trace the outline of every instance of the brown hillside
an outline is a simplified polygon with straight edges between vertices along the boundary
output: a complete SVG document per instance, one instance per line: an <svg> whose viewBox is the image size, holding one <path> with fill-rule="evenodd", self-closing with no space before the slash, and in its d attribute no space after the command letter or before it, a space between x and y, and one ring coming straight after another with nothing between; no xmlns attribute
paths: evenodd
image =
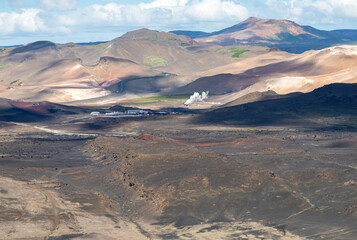
<svg viewBox="0 0 357 240"><path fill-rule="evenodd" d="M308 92L325 85L337 82L344 83L353 83L357 82L357 55L356 47L352 46L339 46L317 51L310 51L300 55L283 55L280 53L268 53L263 57L263 55L255 58L251 58L229 65L212 70L207 73L218 73L220 69L227 73L200 78L184 87L177 90L179 93L210 90L213 93L225 95L215 97L215 100L226 103L250 93L255 92L263 92L271 90L279 94L287 94L293 92ZM266 64L262 64L261 57L266 59ZM249 69L249 65L254 67ZM245 63L246 60L249 64Z"/></svg>
<svg viewBox="0 0 357 240"><path fill-rule="evenodd" d="M320 38L304 30L306 29L291 21L287 20L263 19L252 17L241 23L231 27L223 30L216 33L211 36L200 38L194 39L198 42L203 43L218 43L223 44L227 43L234 44L232 43L247 44L266 44L272 41L285 41L284 36L289 35L294 36L305 35L305 37L309 36L311 38Z"/></svg>

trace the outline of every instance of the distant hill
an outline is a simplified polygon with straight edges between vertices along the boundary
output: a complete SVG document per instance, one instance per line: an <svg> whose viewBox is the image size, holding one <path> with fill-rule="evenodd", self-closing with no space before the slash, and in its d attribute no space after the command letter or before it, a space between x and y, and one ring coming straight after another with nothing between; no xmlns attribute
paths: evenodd
<svg viewBox="0 0 357 240"><path fill-rule="evenodd" d="M228 107L207 112L200 120L205 121L219 123L243 125L283 125L289 123L306 123L309 118L334 117L341 116L357 116L357 84L345 84L337 83L324 86L309 93L294 95L288 97L277 99L261 101L235 106ZM357 123L352 123L355 128Z"/></svg>
<svg viewBox="0 0 357 240"><path fill-rule="evenodd" d="M276 47L285 51L293 53L300 53L309 50L318 50L335 45L357 42L357 30L341 30L327 31L319 30L310 26L301 26L291 21L287 20L263 19L252 17L231 27L218 31L210 33L193 31L172 31L173 33L185 35L194 38L198 43L217 44L224 46L231 45L258 45L272 47Z"/></svg>
<svg viewBox="0 0 357 240"><path fill-rule="evenodd" d="M85 46L97 45L109 42L107 41L97 41L95 42L85 42L75 43L76 45Z"/></svg>
<svg viewBox="0 0 357 240"><path fill-rule="evenodd" d="M185 86L175 90L175 93L185 93L207 91L214 94L227 94L232 95L227 99L215 99L215 101L228 103L247 94L255 92L265 92L271 90L279 94L286 94L294 92L309 92L321 86L333 83L357 83L357 46L339 46L316 51L309 51L299 55L277 52L272 52L252 58L240 61L234 64L228 65L223 68L212 69L207 76L201 77Z"/></svg>
<svg viewBox="0 0 357 240"><path fill-rule="evenodd" d="M201 31L191 31L179 30L175 30L177 31L172 31L170 32L178 35L183 35L188 36L194 39L195 38L207 37L212 35L212 33L209 33Z"/></svg>
<svg viewBox="0 0 357 240"><path fill-rule="evenodd" d="M36 41L38 42L31 43L24 46L21 46L14 49L10 52L10 54L25 53L27 52L47 50L47 49L51 49L55 50L56 48L56 44L52 42L48 41Z"/></svg>
<svg viewBox="0 0 357 240"><path fill-rule="evenodd" d="M94 98L97 104L105 104L129 98L136 98L157 95L190 94L196 91L209 91L214 96L213 101L223 103L241 104L245 101L255 101L268 98L276 98L272 96L263 96L261 92L273 91L280 95L296 92L308 92L324 85L338 82L343 83L357 83L357 46L345 45L332 47L317 51L309 51L299 55L260 46L241 45L237 46L222 46L215 44L202 44L207 37L193 39L187 36L144 29L140 29L125 34L108 42L95 45L79 45L74 43L58 44L47 41L39 41L15 48L0 48L0 97L13 100L34 102L47 101L59 103L85 101ZM288 32L296 38L302 38L301 42L309 43L311 39L318 42L323 42L321 35L327 38L329 34L351 39L355 37L354 31L344 30L326 32L307 27L302 27L286 20L264 20L253 18L243 23L221 31L212 37L224 35L244 39L248 43L253 39L258 44L267 44L273 40L282 45L281 31ZM246 95L246 99L236 100ZM260 38L251 37L260 35Z"/></svg>
<svg viewBox="0 0 357 240"><path fill-rule="evenodd" d="M0 122L27 122L40 121L66 114L76 114L85 112L89 112L90 110L83 108L74 107L57 104L49 102L20 102L12 101L8 99L0 98Z"/></svg>
<svg viewBox="0 0 357 240"><path fill-rule="evenodd" d="M296 95L303 94L298 92L284 95L280 95L275 92L271 90L267 90L269 91L261 92L252 92L245 95L239 98L228 103L223 105L222 107L227 107L239 105L248 103L253 102L269 100L276 99L284 98L294 96L292 95Z"/></svg>
<svg viewBox="0 0 357 240"><path fill-rule="evenodd" d="M125 34L108 42L103 43L78 45L74 43L58 44L47 41L39 41L15 48L9 48L1 49L0 62L0 97L16 100L37 101L68 102L84 100L90 98L100 98L120 90L120 93L137 94L150 94L168 90L183 86L196 78L196 73L208 70L216 67L235 62L237 58L232 57L232 53L219 46L201 46L189 37L171 33L155 31L147 29L140 29ZM131 84L131 80L138 80ZM256 52L251 50L249 54ZM258 51L268 51L264 49ZM140 91L137 90L140 85Z"/></svg>

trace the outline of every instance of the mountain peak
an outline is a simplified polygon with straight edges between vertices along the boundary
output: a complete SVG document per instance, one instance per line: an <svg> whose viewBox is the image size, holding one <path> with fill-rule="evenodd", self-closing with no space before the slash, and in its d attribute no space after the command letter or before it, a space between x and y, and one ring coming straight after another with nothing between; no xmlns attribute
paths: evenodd
<svg viewBox="0 0 357 240"><path fill-rule="evenodd" d="M113 41L124 40L124 41L131 40L129 41L136 40L156 42L163 42L174 41L178 42L183 45L193 45L197 44L189 37L182 35L177 35L173 33L156 31L157 30L151 30L146 28L142 28L144 29L141 29L129 32L118 38L113 40Z"/></svg>
<svg viewBox="0 0 357 240"><path fill-rule="evenodd" d="M154 36L158 34L160 32L152 30L145 28L141 28L143 29L140 29L132 31L126 33L122 36L119 38L126 39L131 39L131 40L144 38L148 36Z"/></svg>
<svg viewBox="0 0 357 240"><path fill-rule="evenodd" d="M281 43L292 47L295 44L303 41L316 42L325 37L323 34L320 36L318 31L311 28L313 32L310 32L308 28L305 28L293 22L294 21L275 19L263 19L255 17L250 17L244 21L231 27L195 39L197 42L224 45L240 44L245 45L255 45L276 46L281 49Z"/></svg>
<svg viewBox="0 0 357 240"><path fill-rule="evenodd" d="M236 25L240 25L251 26L255 24L292 24L298 26L300 26L299 25L292 21L285 19L265 19L254 17L251 17Z"/></svg>
<svg viewBox="0 0 357 240"><path fill-rule="evenodd" d="M242 22L255 22L260 21L263 19L256 17L250 17L244 21Z"/></svg>
<svg viewBox="0 0 357 240"><path fill-rule="evenodd" d="M56 44L52 42L48 41L39 41L31 43L14 49L10 52L11 54L22 53L32 51L37 51L47 49L51 49L55 50L56 48Z"/></svg>

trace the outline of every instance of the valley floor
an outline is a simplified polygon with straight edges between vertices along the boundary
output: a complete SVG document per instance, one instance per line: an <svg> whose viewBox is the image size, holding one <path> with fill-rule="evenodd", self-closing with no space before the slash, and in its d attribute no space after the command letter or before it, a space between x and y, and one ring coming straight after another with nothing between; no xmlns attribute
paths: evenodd
<svg viewBox="0 0 357 240"><path fill-rule="evenodd" d="M23 124L3 123L0 132L0 239L216 239L357 239L357 132L319 130L290 127L232 127L213 125L196 125L192 120L194 116L186 114L124 120L116 119L70 118Z"/></svg>

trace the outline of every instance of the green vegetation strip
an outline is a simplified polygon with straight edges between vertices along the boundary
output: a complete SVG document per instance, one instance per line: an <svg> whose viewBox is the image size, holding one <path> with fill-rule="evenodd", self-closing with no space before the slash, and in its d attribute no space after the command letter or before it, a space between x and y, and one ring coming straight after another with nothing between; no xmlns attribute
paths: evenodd
<svg viewBox="0 0 357 240"><path fill-rule="evenodd" d="M163 59L159 57L155 56L147 56L146 59L149 65L153 67L159 67L167 65L166 61Z"/></svg>
<svg viewBox="0 0 357 240"><path fill-rule="evenodd" d="M233 55L231 56L236 58L245 57L245 53L250 51L240 47L232 47L234 48L229 48L228 51L229 52Z"/></svg>
<svg viewBox="0 0 357 240"><path fill-rule="evenodd" d="M16 80L14 81L13 81L9 84L11 85L15 84L20 80Z"/></svg>
<svg viewBox="0 0 357 240"><path fill-rule="evenodd" d="M232 47L230 48L223 48L216 50L219 51L224 51L230 53L232 57L237 58L241 58L246 56L246 54L244 53L251 51L242 47Z"/></svg>

